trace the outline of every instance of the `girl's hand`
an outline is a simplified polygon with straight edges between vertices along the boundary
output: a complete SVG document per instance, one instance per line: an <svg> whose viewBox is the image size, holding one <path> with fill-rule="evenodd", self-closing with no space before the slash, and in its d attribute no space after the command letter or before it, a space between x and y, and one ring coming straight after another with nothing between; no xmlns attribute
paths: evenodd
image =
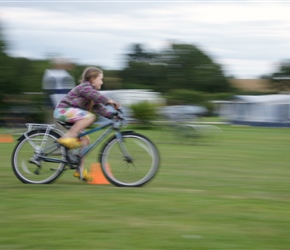
<svg viewBox="0 0 290 250"><path fill-rule="evenodd" d="M116 110L120 108L120 107L119 103L116 102L112 100L109 100L107 104L113 105Z"/></svg>

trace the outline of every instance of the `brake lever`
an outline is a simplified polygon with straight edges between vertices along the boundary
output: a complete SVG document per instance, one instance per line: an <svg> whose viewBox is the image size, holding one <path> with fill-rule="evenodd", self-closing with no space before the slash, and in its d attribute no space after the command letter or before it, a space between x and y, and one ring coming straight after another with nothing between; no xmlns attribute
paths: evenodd
<svg viewBox="0 0 290 250"><path fill-rule="evenodd" d="M122 114L123 114L123 112L121 108L119 109L115 109Z"/></svg>

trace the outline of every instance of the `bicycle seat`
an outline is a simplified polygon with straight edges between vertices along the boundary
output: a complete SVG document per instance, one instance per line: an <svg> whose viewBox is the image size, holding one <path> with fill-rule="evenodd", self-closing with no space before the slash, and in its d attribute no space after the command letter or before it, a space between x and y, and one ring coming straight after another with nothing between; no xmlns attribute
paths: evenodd
<svg viewBox="0 0 290 250"><path fill-rule="evenodd" d="M57 120L58 123L64 127L68 129L70 129L74 124L75 123L70 123Z"/></svg>

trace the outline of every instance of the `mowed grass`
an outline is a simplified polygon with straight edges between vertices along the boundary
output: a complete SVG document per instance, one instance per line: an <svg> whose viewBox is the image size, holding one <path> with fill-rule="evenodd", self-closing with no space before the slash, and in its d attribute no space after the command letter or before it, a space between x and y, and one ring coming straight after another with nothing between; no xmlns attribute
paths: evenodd
<svg viewBox="0 0 290 250"><path fill-rule="evenodd" d="M198 143L189 145L178 142L161 143L159 130L135 130L147 135L156 142L162 158L160 170L157 176L148 184L140 188L120 188L110 185L91 185L80 182L72 176L73 171L66 171L55 183L48 185L32 185L22 184L14 175L11 169L11 152L16 143L0 143L1 156L0 211L0 249L152 249L242 249L246 250L255 249L290 249L290 163L289 158L290 132L289 128L266 128L221 126L224 135L218 143ZM87 158L87 167L97 159L99 151L95 151Z"/></svg>

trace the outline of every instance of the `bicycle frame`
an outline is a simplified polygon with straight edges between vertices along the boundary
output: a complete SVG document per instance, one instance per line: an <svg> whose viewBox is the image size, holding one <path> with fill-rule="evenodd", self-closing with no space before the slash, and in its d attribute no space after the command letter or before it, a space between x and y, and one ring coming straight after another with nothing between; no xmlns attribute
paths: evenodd
<svg viewBox="0 0 290 250"><path fill-rule="evenodd" d="M46 162L50 162L67 164L71 167L76 164L78 165L80 159L84 157L89 153L101 142L114 130L117 132L115 134L119 142L122 142L122 136L120 130L124 122L124 119L118 120L113 119L98 127L90 129L79 134L78 138L85 136L104 129L108 127L108 129L103 132L96 140L78 151L77 155L73 154L73 158L75 155L79 160L73 159L69 156L69 152L70 151L66 150L66 155L67 155L66 159L60 159L48 157L44 156L57 150L61 147L59 144L56 144L45 147L45 143L46 141L47 135L50 131L54 131L57 133L62 135L63 133L62 131L56 128L55 124L45 124L27 123L28 130L19 138L19 140L23 137L27 138L30 144L35 150L35 154L42 160ZM40 129L45 131L44 138L41 143L41 145L35 145L34 141L30 140L28 135L30 131ZM121 143L120 148L124 155L125 159L130 159L127 152L126 148Z"/></svg>
<svg viewBox="0 0 290 250"><path fill-rule="evenodd" d="M91 151L102 141L114 130L116 130L116 136L119 142L120 146L120 148L126 160L130 162L131 158L128 153L125 147L122 143L122 135L120 131L120 127L122 126L122 122L121 124L120 121L116 121L112 120L114 121L110 121L99 127L92 129L89 130L80 134L78 137L81 137L101 130L107 127L110 127L105 131L92 143L80 151L78 154L79 157L82 158L88 154Z"/></svg>
<svg viewBox="0 0 290 250"><path fill-rule="evenodd" d="M110 127L100 135L96 140L86 147L80 150L79 155L81 158L85 156L91 151L102 141L115 129L119 130L119 127L121 126L115 126L115 123L117 123L113 121L109 121L103 125L89 130L81 133L79 134L79 138L84 136L101 130L107 127Z"/></svg>
<svg viewBox="0 0 290 250"><path fill-rule="evenodd" d="M120 130L121 125L120 122L112 120L98 127L88 130L84 132L80 133L78 137L80 138L89 134L102 130L107 127L110 127L100 135L95 141L91 143L86 147L82 149L80 149L77 155L79 158L83 158L85 156L90 152L101 142L114 130L116 130L116 135L120 142L121 142L121 138L122 138ZM49 158L45 157L42 156L41 158L43 161L59 163L70 164L68 165L75 164L70 160L62 160L53 158ZM123 146L120 146L121 149L126 159L127 157L128 159L128 154L126 150ZM50 148L45 148L46 151Z"/></svg>

